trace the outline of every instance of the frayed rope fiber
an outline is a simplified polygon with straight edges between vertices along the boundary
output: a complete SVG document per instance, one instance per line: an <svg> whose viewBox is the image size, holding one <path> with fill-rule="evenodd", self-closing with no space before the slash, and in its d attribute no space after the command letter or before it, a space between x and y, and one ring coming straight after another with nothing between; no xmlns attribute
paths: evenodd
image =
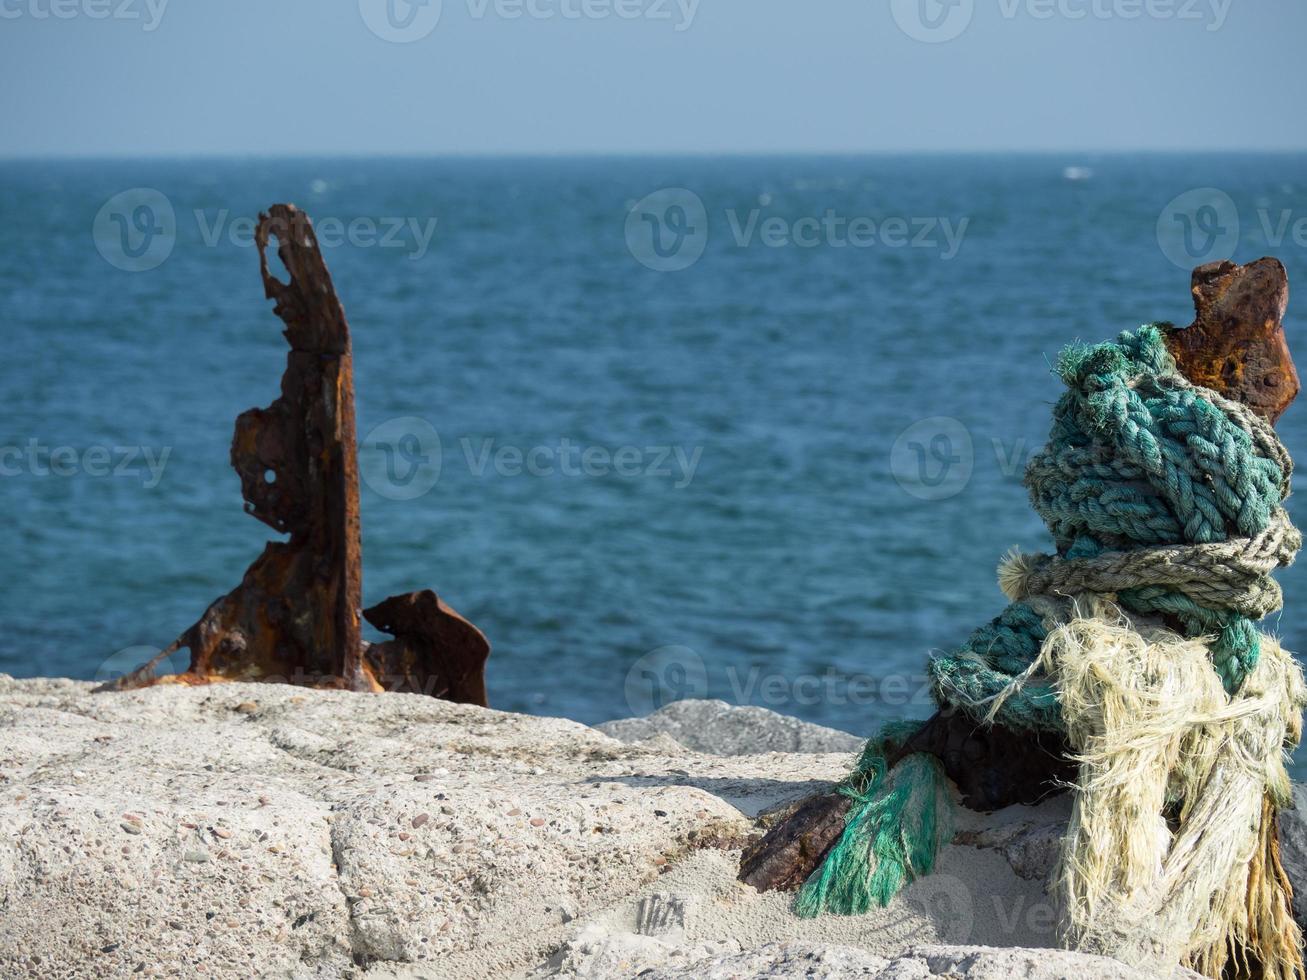
<svg viewBox="0 0 1307 980"><path fill-rule="evenodd" d="M911 754L890 770L887 765L887 755L915 731L915 724L899 725L888 727L867 745L856 767L856 774L842 786L840 791L854 800L843 835L799 894L796 910L800 916L813 917L828 909L848 914L860 914L875 906L885 906L912 879L931 872L940 847L952 836L951 810L947 780L938 759L924 754Z"/></svg>
<svg viewBox="0 0 1307 980"><path fill-rule="evenodd" d="M1290 796L1284 751L1298 743L1307 691L1299 667L1256 623L1283 604L1273 571L1292 562L1303 541L1281 504L1289 492L1293 463L1269 424L1243 405L1192 384L1177 372L1157 327L1145 326L1110 343L1068 348L1057 365L1067 389L1055 408L1049 442L1027 467L1025 485L1057 548L1052 556L1008 555L999 568L1000 585L1013 603L960 648L929 663L936 703L1021 732L1065 735L1080 764L1075 803L1057 874L1065 942L1164 973L1183 961L1209 976L1304 977L1301 935L1290 914L1291 890L1279 864L1274 817ZM888 750L912 733L899 724L871 740L841 790L854 799L843 834L799 893L799 914L858 913L891 900L906 883L931 871L949 832L949 784L936 759L917 754L887 767Z"/></svg>

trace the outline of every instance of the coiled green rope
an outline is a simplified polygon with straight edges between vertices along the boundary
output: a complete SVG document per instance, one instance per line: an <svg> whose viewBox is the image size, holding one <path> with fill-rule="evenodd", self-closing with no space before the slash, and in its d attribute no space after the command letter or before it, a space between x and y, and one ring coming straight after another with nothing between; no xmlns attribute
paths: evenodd
<svg viewBox="0 0 1307 980"><path fill-rule="evenodd" d="M1303 541L1281 505L1289 490L1293 463L1269 424L1245 406L1193 384L1178 373L1157 326L1148 325L1101 345L1068 347L1056 368L1068 388L1055 407L1049 442L1028 464L1025 480L1033 506L1055 539L1056 555L1010 557L1000 569L1000 581L1013 603L959 648L928 663L936 703L1024 732L1066 732L1055 688L1033 668L1051 625L1075 594L1105 594L1130 613L1159 618L1184 637L1206 637L1213 667L1230 694L1238 690L1259 659L1258 620L1281 607L1283 597L1271 571L1291 563ZM905 737L896 725L872 741L841 790L855 799L844 834L799 895L798 912L812 916L824 910L850 914L887 901L908 881L931 870L946 821L940 812L943 775L938 765L909 765L914 755L887 771L883 745Z"/></svg>

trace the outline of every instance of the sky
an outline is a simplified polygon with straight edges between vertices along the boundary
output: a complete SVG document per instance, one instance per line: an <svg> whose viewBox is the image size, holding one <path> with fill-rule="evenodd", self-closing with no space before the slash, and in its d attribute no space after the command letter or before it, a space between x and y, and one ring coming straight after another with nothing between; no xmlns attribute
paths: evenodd
<svg viewBox="0 0 1307 980"><path fill-rule="evenodd" d="M418 0L25 0L0 0L0 156L863 153L921 151L1307 150L1307 73L1301 68L1301 46L1307 39L1307 4L1300 0Z"/></svg>

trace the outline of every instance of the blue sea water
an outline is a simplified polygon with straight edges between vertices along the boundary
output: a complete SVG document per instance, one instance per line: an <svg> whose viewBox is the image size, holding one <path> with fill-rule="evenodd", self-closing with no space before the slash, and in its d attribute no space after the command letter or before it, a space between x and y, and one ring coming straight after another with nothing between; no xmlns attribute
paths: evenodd
<svg viewBox="0 0 1307 980"><path fill-rule="evenodd" d="M928 652L954 645L1003 606L993 569L1005 549L1048 547L1019 481L1025 460L1044 440L1059 387L1048 366L1064 343L1105 338L1149 320L1190 321L1189 267L1209 257L1280 257L1295 284L1307 280L1307 156L1101 156L1070 155L835 158L99 161L0 163L1 507L7 561L0 601L0 672L96 677L169 642L238 580L273 532L244 514L228 455L234 416L276 397L286 347L262 290L248 221L273 201L295 201L313 215L352 328L365 481L362 490L365 601L430 586L485 631L494 645L488 676L493 706L594 722L641 712L682 694L754 703L863 734L888 718L929 714L921 673ZM1307 650L1307 570L1283 573L1287 610L1271 624L1293 650ZM1290 450L1307 459L1307 405L1294 407L1279 428ZM1306 352L1299 308L1290 300L1289 344Z"/></svg>

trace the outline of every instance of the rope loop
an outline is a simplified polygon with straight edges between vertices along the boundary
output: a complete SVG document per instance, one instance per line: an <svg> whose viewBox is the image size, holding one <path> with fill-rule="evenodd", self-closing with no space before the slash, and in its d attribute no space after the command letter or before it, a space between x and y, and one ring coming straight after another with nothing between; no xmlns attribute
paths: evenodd
<svg viewBox="0 0 1307 980"><path fill-rule="evenodd" d="M1282 607L1282 593L1271 572L1292 563L1303 541L1281 504L1289 493L1293 464L1270 424L1245 406L1192 383L1178 373L1158 327L1149 324L1105 344L1071 346L1061 354L1055 370L1068 388L1055 407L1048 444L1029 461L1025 481L1033 506L1053 536L1057 554L1045 556L1010 555L999 568L1000 583L1014 603L952 653L932 659L929 669L936 701L1024 731L1065 730L1054 691L1033 670L1050 625L1036 604L1088 594L1107 597L1129 613L1157 618L1185 637L1206 639L1212 662L1228 693L1236 692L1256 665L1261 648L1257 621Z"/></svg>

